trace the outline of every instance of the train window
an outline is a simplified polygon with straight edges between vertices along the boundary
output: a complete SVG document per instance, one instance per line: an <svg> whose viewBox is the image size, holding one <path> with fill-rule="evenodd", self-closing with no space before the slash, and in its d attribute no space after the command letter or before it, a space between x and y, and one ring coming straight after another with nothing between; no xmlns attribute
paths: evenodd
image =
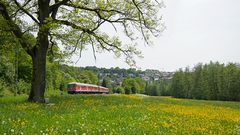
<svg viewBox="0 0 240 135"><path fill-rule="evenodd" d="M75 86L75 84L68 84L68 86L66 87L70 88L74 88Z"/></svg>

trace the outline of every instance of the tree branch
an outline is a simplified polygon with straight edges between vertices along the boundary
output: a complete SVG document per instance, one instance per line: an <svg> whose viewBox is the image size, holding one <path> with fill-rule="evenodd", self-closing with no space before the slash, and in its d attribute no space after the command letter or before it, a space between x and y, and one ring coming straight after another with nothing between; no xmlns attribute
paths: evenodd
<svg viewBox="0 0 240 135"><path fill-rule="evenodd" d="M16 1L18 0L14 0L14 1L18 8L24 12L26 14L35 22L38 24L39 24L39 21L25 9L24 10L24 6L22 6ZM30 2L30 1L29 0L29 2ZM27 3L26 2L26 4L27 4Z"/></svg>
<svg viewBox="0 0 240 135"><path fill-rule="evenodd" d="M71 0L66 0L58 1L60 0L55 0L55 4L51 5L50 8L50 12L52 8L53 9L60 7L62 5L68 4L66 3L70 1Z"/></svg>
<svg viewBox="0 0 240 135"><path fill-rule="evenodd" d="M53 38L50 32L49 31L50 42L51 44L50 51L53 57L54 57L53 47L55 44L53 40Z"/></svg>
<svg viewBox="0 0 240 135"><path fill-rule="evenodd" d="M84 33L93 34L93 30L86 29L86 28L79 26L74 23L64 20L58 20L57 19L53 20L54 22L62 24L68 26L72 27L73 29L77 29L83 31Z"/></svg>
<svg viewBox="0 0 240 135"><path fill-rule="evenodd" d="M89 36L91 43L93 53L95 61L96 61L96 53L93 40L91 36Z"/></svg>
<svg viewBox="0 0 240 135"><path fill-rule="evenodd" d="M55 19L57 14L58 9L60 6L65 4L71 0L66 0L58 1L60 0L55 0L55 4L51 6L50 5L50 10L51 16L54 20Z"/></svg>
<svg viewBox="0 0 240 135"><path fill-rule="evenodd" d="M97 12L101 11L106 12L113 12L124 15L125 13L118 10L112 9L106 9L94 8L90 8L83 6L71 4L67 4L67 3L64 5L71 7L84 10L89 11Z"/></svg>
<svg viewBox="0 0 240 135"><path fill-rule="evenodd" d="M140 8L139 7L139 3L137 4L135 0L132 0L133 3L137 9L139 13L138 14L139 18L140 28L142 34L145 42L148 44L149 44L149 43L146 36L144 31L143 28L143 23L145 27L147 27L145 20L144 15ZM143 19L143 22L142 21Z"/></svg>

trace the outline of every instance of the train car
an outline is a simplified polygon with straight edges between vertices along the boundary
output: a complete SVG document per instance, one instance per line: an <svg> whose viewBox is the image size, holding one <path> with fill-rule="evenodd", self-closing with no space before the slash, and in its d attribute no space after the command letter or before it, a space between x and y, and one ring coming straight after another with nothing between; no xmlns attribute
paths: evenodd
<svg viewBox="0 0 240 135"><path fill-rule="evenodd" d="M109 89L105 87L95 85L91 84L87 84L83 83L71 82L73 83L69 83L67 86L67 90L69 94L80 93L108 93L109 91Z"/></svg>

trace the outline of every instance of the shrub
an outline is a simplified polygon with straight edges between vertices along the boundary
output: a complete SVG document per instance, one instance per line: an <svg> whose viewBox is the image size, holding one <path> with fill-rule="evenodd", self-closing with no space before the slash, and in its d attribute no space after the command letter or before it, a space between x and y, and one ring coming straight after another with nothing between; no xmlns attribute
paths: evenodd
<svg viewBox="0 0 240 135"><path fill-rule="evenodd" d="M116 93L124 94L125 92L123 87L120 86L116 88Z"/></svg>
<svg viewBox="0 0 240 135"><path fill-rule="evenodd" d="M30 90L30 84L21 79L17 82L17 86L16 93L19 94L25 94L29 92Z"/></svg>
<svg viewBox="0 0 240 135"><path fill-rule="evenodd" d="M2 97L3 96L3 92L6 88L7 86L5 82L1 79L0 80L0 96Z"/></svg>

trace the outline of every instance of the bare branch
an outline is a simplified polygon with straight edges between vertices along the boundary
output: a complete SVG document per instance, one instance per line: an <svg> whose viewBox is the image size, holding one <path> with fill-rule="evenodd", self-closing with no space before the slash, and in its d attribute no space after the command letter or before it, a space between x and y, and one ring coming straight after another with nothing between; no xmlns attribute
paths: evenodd
<svg viewBox="0 0 240 135"><path fill-rule="evenodd" d="M22 9L18 8L15 12L16 13L14 13L10 16L12 17L16 16L16 14ZM33 0L29 0L25 2L22 6L24 8L28 3L32 1Z"/></svg>
<svg viewBox="0 0 240 135"><path fill-rule="evenodd" d="M94 47L94 43L93 40L91 36L89 36L91 43L92 48L95 61L96 61L96 52Z"/></svg>
<svg viewBox="0 0 240 135"><path fill-rule="evenodd" d="M82 55L83 45L84 44L80 44L80 48L79 57L77 61L76 60L75 65L80 59ZM76 45L74 46L77 47L78 43L79 43L81 38L82 38L83 34L84 33L81 33L79 39L78 38ZM73 54L76 50L76 49L75 47L74 51L72 51Z"/></svg>
<svg viewBox="0 0 240 135"><path fill-rule="evenodd" d="M77 41L74 47L73 51L70 52L70 56L71 55L77 50L78 46L79 43L82 37L83 33L81 33L78 39L77 40ZM80 55L80 57L81 57L81 56Z"/></svg>
<svg viewBox="0 0 240 135"><path fill-rule="evenodd" d="M38 24L39 24L39 21L31 14L25 9L24 8L24 7L20 5L17 1L18 0L14 0L15 3L19 9L29 16L32 20ZM29 0L29 2L30 2L30 1ZM26 4L27 4L27 3L26 2Z"/></svg>
<svg viewBox="0 0 240 135"><path fill-rule="evenodd" d="M144 26L147 26L145 22L145 19L143 13L139 7L139 4L141 3L136 3L136 1L134 0L132 0L133 3L139 12L138 14L139 18L140 27L142 35L143 35L144 40L148 45L149 43L146 37L145 33L143 29L143 24L144 22ZM142 22L143 19L143 23Z"/></svg>
<svg viewBox="0 0 240 135"><path fill-rule="evenodd" d="M55 4L51 6L50 7L50 11L61 6L62 5L63 5L70 1L71 0L66 0L58 1L60 0L55 0Z"/></svg>
<svg viewBox="0 0 240 135"><path fill-rule="evenodd" d="M127 53L131 51L129 50L124 50L121 48L113 44L108 42L104 39L102 37L98 36L95 34L93 34L93 35L98 42L99 44L100 42L101 47L109 51L113 51L114 53L114 49L110 48L108 48L105 46L103 45L105 44L118 50L125 54L126 56L130 55Z"/></svg>
<svg viewBox="0 0 240 135"><path fill-rule="evenodd" d="M70 1L71 0L66 0L58 1L60 0L55 0L55 4L51 6L50 5L50 10L51 16L54 20L55 19L58 11L58 8L62 5L63 5Z"/></svg>
<svg viewBox="0 0 240 135"><path fill-rule="evenodd" d="M49 31L50 42L51 44L50 51L53 57L54 57L53 47L55 44L53 40L53 38L50 32Z"/></svg>

